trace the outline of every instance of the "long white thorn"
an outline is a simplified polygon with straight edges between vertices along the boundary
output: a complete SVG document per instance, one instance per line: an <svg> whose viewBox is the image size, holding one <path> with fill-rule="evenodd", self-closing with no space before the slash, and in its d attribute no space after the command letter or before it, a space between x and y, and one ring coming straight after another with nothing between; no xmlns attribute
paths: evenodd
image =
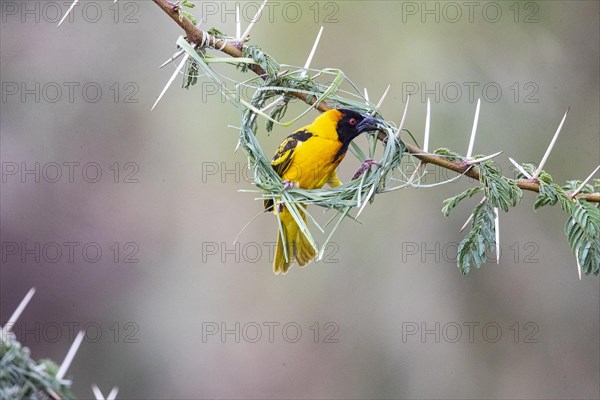
<svg viewBox="0 0 600 400"><path fill-rule="evenodd" d="M472 165L486 161L490 159L494 158L503 153L503 151L498 151L500 152L494 153L494 154L468 161L469 164Z"/></svg>
<svg viewBox="0 0 600 400"><path fill-rule="evenodd" d="M63 378L74 358L83 340L84 336L84 331L80 331L76 337L59 369L56 375L56 379L60 380Z"/></svg>
<svg viewBox="0 0 600 400"><path fill-rule="evenodd" d="M429 144L430 128L430 123L431 111L430 100L428 97L427 101L427 105L426 118L425 124L424 145L424 152L427 153L428 151Z"/></svg>
<svg viewBox="0 0 600 400"><path fill-rule="evenodd" d="M367 105L369 101L369 96L367 88L365 86L364 91L364 95Z"/></svg>
<svg viewBox="0 0 600 400"><path fill-rule="evenodd" d="M79 1L80 0L74 0L73 2L65 14L59 22L57 26L57 28L59 28L66 18L71 12L75 6L76 6Z"/></svg>
<svg viewBox="0 0 600 400"><path fill-rule="evenodd" d="M480 99L478 99L472 130L466 157L467 159L471 157L472 155L475 140L478 124L480 109L481 103Z"/></svg>
<svg viewBox="0 0 600 400"><path fill-rule="evenodd" d="M264 113L265 112L270 109L281 103L281 102L284 98L283 95L279 97L276 100L259 110Z"/></svg>
<svg viewBox="0 0 600 400"><path fill-rule="evenodd" d="M301 74L301 77L305 77L307 73L307 69L309 68L313 58L316 52L323 30L323 26L322 25L314 43L310 53L305 63L303 70Z"/></svg>
<svg viewBox="0 0 600 400"><path fill-rule="evenodd" d="M519 172L520 172L525 176L530 179L532 178L531 174L530 174L519 164L513 159L509 157L509 161L516 167Z"/></svg>
<svg viewBox="0 0 600 400"><path fill-rule="evenodd" d="M108 395L107 394L106 400L115 400L119 390L118 387L115 386Z"/></svg>
<svg viewBox="0 0 600 400"><path fill-rule="evenodd" d="M241 40L241 23L240 16L239 3L236 3L236 36L237 40Z"/></svg>
<svg viewBox="0 0 600 400"><path fill-rule="evenodd" d="M501 252L500 245L499 222L499 209L496 207L494 207L495 219L495 233L496 253L496 261L498 265L500 262L500 250Z"/></svg>
<svg viewBox="0 0 600 400"><path fill-rule="evenodd" d="M374 191L376 186L374 184L363 201L363 203L360 208L356 216L356 218L358 218L369 202L369 200L373 194Z"/></svg>
<svg viewBox="0 0 600 400"><path fill-rule="evenodd" d="M182 55L184 52L185 54L185 50L179 50L170 57L169 59L159 66L159 70L160 69L172 62Z"/></svg>
<svg viewBox="0 0 600 400"><path fill-rule="evenodd" d="M410 99L410 94L408 94L407 97L405 106L401 120L396 133L396 137L399 138L400 138L401 132L404 126L406 119L408 107Z"/></svg>
<svg viewBox="0 0 600 400"><path fill-rule="evenodd" d="M105 400L105 399L102 393L99 388L96 384L93 384L91 385L92 391L96 400Z"/></svg>
<svg viewBox="0 0 600 400"><path fill-rule="evenodd" d="M420 161L417 165L417 166L411 175L408 180L408 184L412 185L415 179L419 172L421 172L422 163Z"/></svg>
<svg viewBox="0 0 600 400"><path fill-rule="evenodd" d="M4 327L0 332L0 340L3 340L6 336L12 329L12 328L24 310L35 293L37 289L31 288L22 300L11 316L8 320Z"/></svg>
<svg viewBox="0 0 600 400"><path fill-rule="evenodd" d="M382 96L377 104L375 108L371 113L371 115L374 115L380 108L388 93L391 86L391 84L388 84L388 85Z"/></svg>
<svg viewBox="0 0 600 400"><path fill-rule="evenodd" d="M168 89L186 63L189 57L189 54L186 54L183 58L173 74L170 78L152 107L151 110L155 110L154 109Z"/></svg>
<svg viewBox="0 0 600 400"><path fill-rule="evenodd" d="M582 275L581 266L577 257L576 259L578 270L578 275L580 281L582 279Z"/></svg>
<svg viewBox="0 0 600 400"><path fill-rule="evenodd" d="M51 399L57 400L61 400L61 396L58 395L54 390L50 388L45 388L46 392L53 398Z"/></svg>
<svg viewBox="0 0 600 400"><path fill-rule="evenodd" d="M578 275L580 281L582 278L582 270L581 265L579 261L578 252L578 248L575 252L576 261L578 270Z"/></svg>
<svg viewBox="0 0 600 400"><path fill-rule="evenodd" d="M119 390L116 386L112 388L111 392L108 394L106 398L103 395L101 391L97 385L92 383L91 387L94 394L96 400L115 400Z"/></svg>
<svg viewBox="0 0 600 400"><path fill-rule="evenodd" d="M459 231L460 232L462 232L468 225L471 221L473 217L473 215L472 213L464 224Z"/></svg>
<svg viewBox="0 0 600 400"><path fill-rule="evenodd" d="M257 12L249 24L246 30L241 36L242 41L243 40L247 40L246 39L254 25L258 20L259 19L263 9L266 4L268 0L264 0Z"/></svg>
<svg viewBox="0 0 600 400"><path fill-rule="evenodd" d="M556 132L545 153L538 167L534 173L532 177L534 178L538 178L554 146L568 114L570 107L568 107L558 127Z"/></svg>
<svg viewBox="0 0 600 400"><path fill-rule="evenodd" d="M571 198L574 198L585 186L598 171L599 169L600 171L600 164L581 184L571 195Z"/></svg>
<svg viewBox="0 0 600 400"><path fill-rule="evenodd" d="M460 232L462 232L468 225L471 221L473 217L473 215L472 213L464 224L459 231ZM480 204L484 202L487 198L485 195L480 202Z"/></svg>

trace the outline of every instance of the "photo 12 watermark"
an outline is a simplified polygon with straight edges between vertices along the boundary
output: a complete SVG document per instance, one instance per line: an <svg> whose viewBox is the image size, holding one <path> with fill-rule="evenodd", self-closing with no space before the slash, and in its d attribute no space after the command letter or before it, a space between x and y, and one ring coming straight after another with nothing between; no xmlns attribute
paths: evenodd
<svg viewBox="0 0 600 400"><path fill-rule="evenodd" d="M290 322L224 322L202 322L202 343L296 343L301 342L324 343L339 343L338 335L340 330L339 325L335 322L315 322L310 325L292 321Z"/></svg>
<svg viewBox="0 0 600 400"><path fill-rule="evenodd" d="M31 161L2 161L0 165L0 181L4 183L37 184L42 183L61 184L110 182L128 184L139 183L138 173L140 168L136 162L128 161L123 162L101 163L93 161L51 161L47 162Z"/></svg>
<svg viewBox="0 0 600 400"><path fill-rule="evenodd" d="M456 264L458 257L459 242L441 242L402 242L400 246L400 258L402 263L451 264ZM500 253L498 257L494 252L488 252L486 262L493 263L500 261L528 264L538 264L540 261L537 257L540 247L536 242L529 241L524 243L514 242L508 245L500 246Z"/></svg>
<svg viewBox="0 0 600 400"><path fill-rule="evenodd" d="M401 1L401 12L398 19L403 23L445 23L449 24L464 23L482 23L493 24L503 22L512 22L518 24L530 24L539 22L540 6L539 2L524 1L421 1Z"/></svg>
<svg viewBox="0 0 600 400"><path fill-rule="evenodd" d="M412 99L425 103L428 99L433 103L456 103L460 102L475 103L480 99L484 102L489 103L496 103L502 100L519 104L536 104L540 102L539 94L540 90L540 85L536 82L532 81L518 82L520 81L508 82L498 82L490 81L484 82L472 81L432 82L402 81L401 96L405 99L409 94Z"/></svg>
<svg viewBox="0 0 600 400"><path fill-rule="evenodd" d="M236 2L214 1L202 1L199 5L199 11L195 14L202 23L217 22L223 23L232 22L241 22L248 24L254 21L261 24L281 22L291 24L302 22L313 22L317 24L336 24L340 22L340 9L344 2L336 1L268 1L264 3L260 1L244 1Z"/></svg>
<svg viewBox="0 0 600 400"><path fill-rule="evenodd" d="M206 184L212 184L216 183L229 184L252 183L254 179L253 173L247 162L212 161L205 160L200 163L201 183ZM478 184L479 181L466 175L461 175L447 168L432 164L428 164L424 167L412 162L407 162L400 165L400 170L407 180L414 174L417 177L420 184L431 184L441 182ZM318 176L319 168L324 165L316 165L310 164L303 171L299 166L294 165L294 173L297 178L301 177L305 173L311 176ZM517 169L509 165L505 175L517 180L519 173ZM503 166L497 165L500 173L503 173ZM535 163L529 163L535 166ZM342 178L341 174L337 174Z"/></svg>
<svg viewBox="0 0 600 400"><path fill-rule="evenodd" d="M94 104L102 101L123 104L136 104L140 102L138 96L140 89L138 83L130 81L124 82L97 82L87 81L83 82L73 81L2 81L1 86L1 103L34 103L38 104L45 103L51 104L60 103L79 103Z"/></svg>
<svg viewBox="0 0 600 400"><path fill-rule="evenodd" d="M213 263L215 262L224 264L257 263L273 263L277 242L247 242L243 243L239 242L234 243L216 242L210 242L202 242L201 247L201 257L202 263ZM336 264L341 261L336 257L339 252L339 245L334 242L328 242L323 249L323 254L319 262L327 264ZM317 243L317 252L321 250L321 246Z"/></svg>
<svg viewBox="0 0 600 400"><path fill-rule="evenodd" d="M82 322L72 321L50 322L27 322L23 321L4 327L15 335L19 339L22 344L26 345L34 343L56 343L61 341L72 342L77 335L79 331L83 331L85 335L83 340L88 343L98 343L102 341L114 343L120 343L133 344L141 342L138 335L141 327L136 323L131 321L123 322L116 321L108 323L102 323L94 321Z"/></svg>
<svg viewBox="0 0 600 400"><path fill-rule="evenodd" d="M58 24L65 17L63 24L76 22L97 23L104 21L127 24L136 24L140 22L140 2L123 0L117 1L87 1L75 2L71 0L65 1L37 1L25 0L17 1L3 0L0 5L2 23L37 23ZM71 9L69 15L65 14Z"/></svg>
<svg viewBox="0 0 600 400"><path fill-rule="evenodd" d="M102 262L118 264L136 264L140 262L139 256L140 246L135 241L119 242L100 242L92 241L86 242L65 240L67 241L1 241L0 246L2 263L11 265L20 264L96 264Z"/></svg>
<svg viewBox="0 0 600 400"><path fill-rule="evenodd" d="M540 342L539 336L540 328L538 324L530 321L522 323L520 322L513 322L509 324L503 324L495 321L481 322L475 322L471 321L465 322L431 322L422 321L418 322L402 322L401 335L401 343L498 343L502 341L507 341L513 343L535 344Z"/></svg>

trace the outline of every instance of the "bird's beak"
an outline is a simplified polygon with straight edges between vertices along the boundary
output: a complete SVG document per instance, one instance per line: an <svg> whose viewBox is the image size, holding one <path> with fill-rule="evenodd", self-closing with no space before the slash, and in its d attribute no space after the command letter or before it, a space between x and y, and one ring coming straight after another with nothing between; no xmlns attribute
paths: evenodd
<svg viewBox="0 0 600 400"><path fill-rule="evenodd" d="M360 133L370 131L378 130L378 126L380 122L379 120L374 118L370 116L364 116L363 120L358 124L357 128L357 132Z"/></svg>

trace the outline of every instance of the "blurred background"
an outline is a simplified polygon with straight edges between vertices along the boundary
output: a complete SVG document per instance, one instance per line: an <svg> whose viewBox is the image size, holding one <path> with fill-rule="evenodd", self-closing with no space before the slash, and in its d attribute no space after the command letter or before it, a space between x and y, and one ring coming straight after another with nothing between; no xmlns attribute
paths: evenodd
<svg viewBox="0 0 600 400"><path fill-rule="evenodd" d="M361 214L362 226L345 219L322 260L304 269L292 268L286 276L274 276L271 264L277 226L273 215L263 214L246 228L234 246L234 238L263 207L254 194L239 191L253 189L242 150L235 152L239 115L208 80L182 91L179 77L152 113L151 107L176 67L157 68L173 54L180 29L151 1L82 1L58 30L56 24L68 7L64 2L2 1L1 35L1 237L2 247L0 323L4 324L27 291L34 286L38 291L13 330L35 358L51 358L61 363L76 331L85 328L87 337L67 374L78 397L90 399L93 382L105 392L118 385L120 398L202 399L206 398L599 398L599 278L578 279L576 263L563 232L566 217L557 207L533 211L534 193L525 193L521 205L500 217L501 263L491 262L463 277L456 266L456 247L464 235L458 231L480 198L464 202L446 219L440 212L443 200L473 185L467 179L431 189L408 189L380 196ZM477 98L483 99L475 154L505 151L497 160L510 177L509 156L520 162L539 162L568 105L572 108L546 168L558 182L584 178L599 164L599 3L587 1L508 2L272 1L251 33L251 40L282 63L303 65L321 25L325 31L311 66L340 68L375 101L392 84L381 113L399 123L407 93L413 93L406 126L422 143L426 98L432 99L431 148L447 147L465 155ZM204 24L233 35L235 31L235 2L204 2L191 10ZM270 155L291 129L276 129L269 137L260 132L265 152ZM239 2L243 31L256 11L258 2ZM454 175L431 167L425 183L436 183ZM341 178L348 180L359 163L350 156L342 165ZM241 74L228 67L219 69L239 78ZM324 221L332 215L313 210Z"/></svg>

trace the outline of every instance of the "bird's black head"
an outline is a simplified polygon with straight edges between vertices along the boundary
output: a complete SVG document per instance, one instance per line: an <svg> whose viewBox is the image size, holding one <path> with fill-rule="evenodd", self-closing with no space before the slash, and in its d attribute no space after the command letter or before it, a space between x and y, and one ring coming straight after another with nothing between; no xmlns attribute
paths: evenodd
<svg viewBox="0 0 600 400"><path fill-rule="evenodd" d="M341 117L338 121L336 130L337 129L338 136L341 141L348 144L356 137L363 132L377 130L380 121L374 118L349 109L337 109L341 113Z"/></svg>

